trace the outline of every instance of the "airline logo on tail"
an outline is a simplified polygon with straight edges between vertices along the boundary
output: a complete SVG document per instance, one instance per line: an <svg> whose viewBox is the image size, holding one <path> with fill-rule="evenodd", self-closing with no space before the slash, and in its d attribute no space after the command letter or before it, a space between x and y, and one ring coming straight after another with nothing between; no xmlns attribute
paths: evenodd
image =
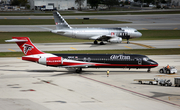
<svg viewBox="0 0 180 110"><path fill-rule="evenodd" d="M25 56L28 52L28 51L33 49L34 47L30 45L26 44L23 44L25 45L21 46L25 48L23 49Z"/></svg>

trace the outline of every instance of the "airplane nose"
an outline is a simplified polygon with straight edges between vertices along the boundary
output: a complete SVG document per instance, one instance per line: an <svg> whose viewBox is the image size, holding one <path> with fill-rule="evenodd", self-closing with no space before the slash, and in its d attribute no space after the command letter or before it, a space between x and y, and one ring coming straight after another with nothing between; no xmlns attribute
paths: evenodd
<svg viewBox="0 0 180 110"><path fill-rule="evenodd" d="M138 37L141 37L142 35L142 33L138 32Z"/></svg>
<svg viewBox="0 0 180 110"><path fill-rule="evenodd" d="M151 60L149 60L151 65L154 65L152 66L157 67L158 65L159 64L155 61Z"/></svg>

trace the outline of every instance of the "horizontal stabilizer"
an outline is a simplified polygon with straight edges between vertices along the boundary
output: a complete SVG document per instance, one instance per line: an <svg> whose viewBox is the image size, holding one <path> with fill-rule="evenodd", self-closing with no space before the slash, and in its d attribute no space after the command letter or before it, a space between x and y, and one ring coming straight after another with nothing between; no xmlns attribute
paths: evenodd
<svg viewBox="0 0 180 110"><path fill-rule="evenodd" d="M16 39L12 39L10 40L5 40L5 42L27 42L29 40L22 40Z"/></svg>
<svg viewBox="0 0 180 110"><path fill-rule="evenodd" d="M41 51L31 42L31 40L27 37L11 37L14 39L9 40L5 40L5 42L16 42L19 47L26 56L28 55L43 54L45 53Z"/></svg>

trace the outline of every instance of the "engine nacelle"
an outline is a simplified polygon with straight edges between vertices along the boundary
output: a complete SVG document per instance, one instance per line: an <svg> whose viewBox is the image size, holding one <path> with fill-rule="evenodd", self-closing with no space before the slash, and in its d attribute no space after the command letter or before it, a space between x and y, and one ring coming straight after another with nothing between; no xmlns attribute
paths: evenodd
<svg viewBox="0 0 180 110"><path fill-rule="evenodd" d="M49 57L45 58L40 58L38 61L38 63L49 66L56 66L64 64L63 63L63 58L61 57Z"/></svg>
<svg viewBox="0 0 180 110"><path fill-rule="evenodd" d="M121 43L122 39L121 37L117 37L109 39L109 42L114 43Z"/></svg>

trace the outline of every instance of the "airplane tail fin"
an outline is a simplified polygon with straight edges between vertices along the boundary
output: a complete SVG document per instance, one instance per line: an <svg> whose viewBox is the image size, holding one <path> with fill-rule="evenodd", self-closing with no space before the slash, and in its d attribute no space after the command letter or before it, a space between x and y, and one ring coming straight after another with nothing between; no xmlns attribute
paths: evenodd
<svg viewBox="0 0 180 110"><path fill-rule="evenodd" d="M14 38L10 40L6 40L6 42L16 42L19 47L26 56L28 55L43 54L45 53L41 51L31 42L31 40L27 37L11 37Z"/></svg>
<svg viewBox="0 0 180 110"><path fill-rule="evenodd" d="M66 28L71 29L72 28L64 19L59 13L60 12L53 12L54 19L56 27L56 29L68 29Z"/></svg>

